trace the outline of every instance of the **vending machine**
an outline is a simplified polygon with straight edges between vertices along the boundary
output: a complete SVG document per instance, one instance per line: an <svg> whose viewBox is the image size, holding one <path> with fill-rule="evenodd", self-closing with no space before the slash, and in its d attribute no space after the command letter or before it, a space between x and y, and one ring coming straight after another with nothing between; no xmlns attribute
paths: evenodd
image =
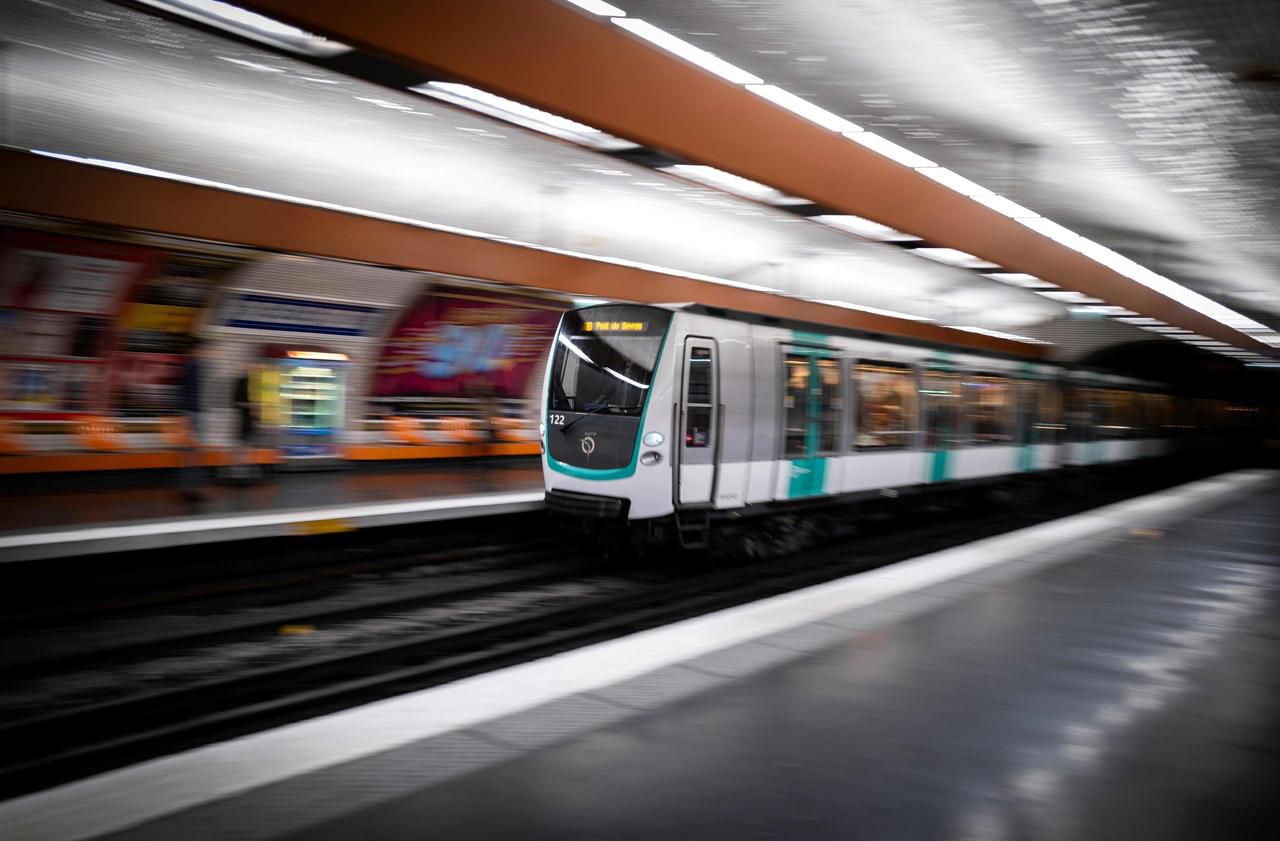
<svg viewBox="0 0 1280 841"><path fill-rule="evenodd" d="M272 346L267 348L257 378L257 398L263 425L274 432L276 446L286 459L334 459L340 455L339 444L345 416L345 377L348 359L346 354L310 347Z"/></svg>

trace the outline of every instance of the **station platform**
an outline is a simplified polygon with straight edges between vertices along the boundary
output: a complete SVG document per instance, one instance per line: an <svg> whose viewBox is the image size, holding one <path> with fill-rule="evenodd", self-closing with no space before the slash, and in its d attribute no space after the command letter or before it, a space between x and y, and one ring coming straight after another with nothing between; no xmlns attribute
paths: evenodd
<svg viewBox="0 0 1280 841"><path fill-rule="evenodd" d="M522 457L479 461L453 461L388 465L299 473L273 473L264 481L246 485L210 483L204 486L200 501L185 501L179 494L175 476L162 474L139 479L81 477L34 485L12 484L0 490L0 563L277 536L322 534L363 528L540 509L543 496L541 470L537 458Z"/></svg>
<svg viewBox="0 0 1280 841"><path fill-rule="evenodd" d="M49 839L419 839L423 833L463 839L803 838L808 839L1274 839L1280 826L1280 803L1273 794L1280 749L1280 487L1275 471L1239 471L608 642L142 764L0 804L0 824L30 841Z"/></svg>

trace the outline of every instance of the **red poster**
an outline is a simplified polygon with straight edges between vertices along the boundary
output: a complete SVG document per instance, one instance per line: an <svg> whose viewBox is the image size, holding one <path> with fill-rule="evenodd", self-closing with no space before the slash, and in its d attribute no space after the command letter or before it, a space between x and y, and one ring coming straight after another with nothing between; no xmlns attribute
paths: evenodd
<svg viewBox="0 0 1280 841"><path fill-rule="evenodd" d="M64 415L104 409L107 381L105 357L110 353L116 319L127 292L149 269L156 252L129 245L7 228L0 229L0 361L0 411Z"/></svg>
<svg viewBox="0 0 1280 841"><path fill-rule="evenodd" d="M536 296L461 287L435 287L408 308L387 340L376 373L372 394L376 397L433 397L464 396L482 384L497 397L518 398L525 396L529 376L543 360L565 304Z"/></svg>

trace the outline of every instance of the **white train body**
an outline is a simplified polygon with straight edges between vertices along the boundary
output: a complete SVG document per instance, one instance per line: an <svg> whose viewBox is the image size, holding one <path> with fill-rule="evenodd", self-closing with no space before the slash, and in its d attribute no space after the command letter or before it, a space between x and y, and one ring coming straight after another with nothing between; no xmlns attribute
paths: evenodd
<svg viewBox="0 0 1280 841"><path fill-rule="evenodd" d="M605 305L565 313L547 368L542 436L545 485L551 510L581 517L637 522L662 520L680 512L740 517L795 505L897 495L924 487L993 480L1074 466L1117 462L1164 454L1168 441L1135 423L1106 423L1108 408L1081 397L1071 413L1064 411L1064 394L1114 394L1145 402L1169 400L1148 384L1109 375L1065 371L1060 366L1025 359L912 345L910 341L780 326L758 316L710 312L699 306L668 307Z"/></svg>

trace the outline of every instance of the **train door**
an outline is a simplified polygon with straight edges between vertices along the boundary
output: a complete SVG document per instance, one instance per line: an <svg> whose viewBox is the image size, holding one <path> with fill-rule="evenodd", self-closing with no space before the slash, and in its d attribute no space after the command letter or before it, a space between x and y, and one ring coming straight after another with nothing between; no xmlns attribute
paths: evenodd
<svg viewBox="0 0 1280 841"><path fill-rule="evenodd" d="M716 344L711 338L687 337L685 344L681 398L679 406L679 427L682 431L678 470L678 502L682 505L711 504L715 481L717 454L719 444L718 359Z"/></svg>
<svg viewBox="0 0 1280 841"><path fill-rule="evenodd" d="M782 456L786 468L779 477L778 497L789 500L823 494L828 484L828 470L836 460L831 458L839 453L844 403L839 359L832 352L813 348L787 347L783 359L783 425ZM840 476L831 476L833 486L839 487Z"/></svg>

